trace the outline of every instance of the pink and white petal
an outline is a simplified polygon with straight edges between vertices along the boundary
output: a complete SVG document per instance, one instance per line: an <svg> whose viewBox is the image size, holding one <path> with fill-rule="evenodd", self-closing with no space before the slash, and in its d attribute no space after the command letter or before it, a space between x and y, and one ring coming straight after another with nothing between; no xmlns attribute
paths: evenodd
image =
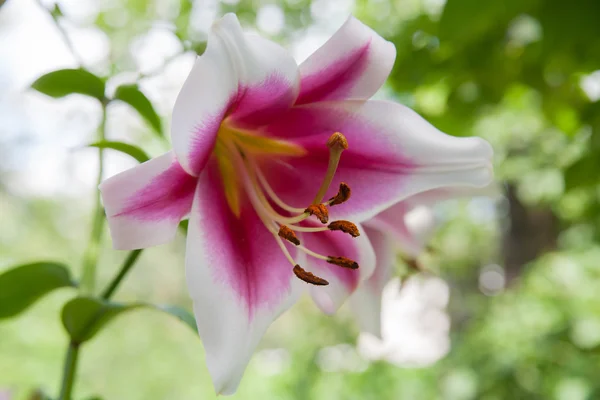
<svg viewBox="0 0 600 400"><path fill-rule="evenodd" d="M193 302L199 333L205 348L207 365L217 393L230 394L235 392L253 352L267 328L280 314L291 306L301 294L303 284L293 274L292 267L279 248L273 236L264 226L252 208L244 203L239 220L233 215L226 201L215 162L210 162L201 175L191 214L188 233L186 257L186 279Z"/></svg>
<svg viewBox="0 0 600 400"><path fill-rule="evenodd" d="M253 128L267 124L287 111L295 102L299 89L299 76L297 64L293 58L284 48L273 42L256 35L247 35L237 41L236 48L241 49L238 70L241 70L239 90L236 105L231 111L227 121L236 127L245 128Z"/></svg>
<svg viewBox="0 0 600 400"><path fill-rule="evenodd" d="M368 99L381 87L387 78L393 66L396 55L395 46L381 37L377 33L351 15L344 24L327 42L300 65L301 82L297 105L327 100L344 99Z"/></svg>
<svg viewBox="0 0 600 400"><path fill-rule="evenodd" d="M208 37L205 53L198 57L177 98L173 110L171 125L171 133L173 148L182 167L189 173L198 176L204 167L215 145L216 137L222 121L237 96L239 78L229 55L229 50L224 38L217 34L213 28ZM224 20L220 22L236 29L237 21Z"/></svg>
<svg viewBox="0 0 600 400"><path fill-rule="evenodd" d="M496 182L494 182L484 187L470 187L466 186L446 187L434 189L419 193L406 199L406 201L411 207L415 207L419 205L430 206L443 201L453 199L480 197L488 197L492 199L497 199L501 197L503 193L503 190L500 184Z"/></svg>
<svg viewBox="0 0 600 400"><path fill-rule="evenodd" d="M362 332L367 332L381 338L381 302L383 289L392 276L395 259L395 247L394 238L378 230L365 226L364 225L363 232L369 239L373 247L376 258L376 266L374 271L370 278L361 284L350 299L351 308Z"/></svg>
<svg viewBox="0 0 600 400"><path fill-rule="evenodd" d="M436 226L436 220L431 206L446 200L459 198L478 197L485 197L498 198L501 194L501 187L494 182L481 188L463 186L459 187L446 187L429 190L412 196L388 208L370 219L364 223L368 227L379 230L393 236L402 252L411 257L417 257L422 253Z"/></svg>
<svg viewBox="0 0 600 400"><path fill-rule="evenodd" d="M99 187L104 205L114 248L121 250L139 249L166 243L175 237L178 225L182 218L190 212L197 179L184 171L175 158L174 153L171 151L116 175L102 182Z"/></svg>
<svg viewBox="0 0 600 400"><path fill-rule="evenodd" d="M276 137L283 137L307 149L307 157L282 159L277 171L269 173L269 179L279 195L290 204L300 206L310 203L320 184L320 178L327 168L328 150L325 144L330 135L338 130L348 138L349 149L344 152L328 196L334 195L340 182L346 182L352 189L352 199L330 210L334 218L364 221L388 207L417 193L441 187L458 186L482 187L490 183L493 174L491 163L493 152L491 147L485 140L475 137L463 138L446 135L438 130L409 108L399 104L385 101L335 101L295 107L284 116L264 129L265 134Z"/></svg>
<svg viewBox="0 0 600 400"><path fill-rule="evenodd" d="M414 196L406 200L392 206L368 220L364 224L369 227L385 233L393 238L398 248L406 255L415 258L419 256L424 250L427 242L433 234L436 223L435 217L432 209L426 206L408 203Z"/></svg>
<svg viewBox="0 0 600 400"><path fill-rule="evenodd" d="M173 146L179 160L185 170L194 175L198 175L206 163L214 146L217 133L225 117L232 123L242 127L254 127L264 124L288 109L293 104L298 92L299 80L297 65L292 57L280 46L263 38L244 34L235 14L228 14L213 24L207 42L206 52L197 59L175 102L171 126Z"/></svg>
<svg viewBox="0 0 600 400"><path fill-rule="evenodd" d="M342 256L354 260L359 264L359 268L355 270L344 268L310 256L307 259L306 269L329 282L328 286L311 286L311 295L318 307L326 314L334 314L350 295L355 291L359 284L369 278L375 269L375 254L368 238L364 235L354 238L341 232L324 231L316 233L304 234L300 239L303 245L315 252L325 256Z"/></svg>

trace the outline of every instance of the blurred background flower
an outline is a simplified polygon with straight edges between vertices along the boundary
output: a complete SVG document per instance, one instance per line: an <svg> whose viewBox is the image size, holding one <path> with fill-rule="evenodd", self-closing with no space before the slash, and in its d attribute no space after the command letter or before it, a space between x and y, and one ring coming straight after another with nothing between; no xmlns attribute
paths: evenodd
<svg viewBox="0 0 600 400"><path fill-rule="evenodd" d="M450 350L450 318L446 311L450 293L449 286L440 278L428 276L414 276L401 283L399 279L394 279L387 284L383 292L381 318L382 330L380 339L369 333L361 333L358 342L359 353L369 360L384 360L400 367L423 367L433 364L445 355Z"/></svg>

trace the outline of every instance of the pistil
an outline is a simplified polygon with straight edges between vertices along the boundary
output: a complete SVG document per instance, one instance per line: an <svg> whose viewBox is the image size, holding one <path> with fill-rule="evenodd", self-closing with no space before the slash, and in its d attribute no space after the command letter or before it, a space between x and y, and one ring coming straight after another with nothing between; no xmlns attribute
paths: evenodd
<svg viewBox="0 0 600 400"><path fill-rule="evenodd" d="M323 181L313 201L313 204L320 204L330 186L338 166L342 152L348 148L348 142L344 135L338 132L334 132L327 142L330 152L328 167Z"/></svg>

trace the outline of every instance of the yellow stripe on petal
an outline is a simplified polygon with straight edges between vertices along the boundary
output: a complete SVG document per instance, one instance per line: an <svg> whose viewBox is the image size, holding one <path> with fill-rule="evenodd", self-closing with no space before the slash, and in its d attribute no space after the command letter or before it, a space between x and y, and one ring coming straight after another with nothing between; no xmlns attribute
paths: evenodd
<svg viewBox="0 0 600 400"><path fill-rule="evenodd" d="M243 133L238 131L232 131L232 137L245 151L254 153L255 154L274 154L288 156L298 157L306 155L306 150L301 146L285 141L283 141L266 137Z"/></svg>
<svg viewBox="0 0 600 400"><path fill-rule="evenodd" d="M239 184L232 160L228 155L225 146L217 140L215 149L215 153L217 160L220 173L222 178L224 190L227 202L231 210L236 217L240 218L240 199Z"/></svg>

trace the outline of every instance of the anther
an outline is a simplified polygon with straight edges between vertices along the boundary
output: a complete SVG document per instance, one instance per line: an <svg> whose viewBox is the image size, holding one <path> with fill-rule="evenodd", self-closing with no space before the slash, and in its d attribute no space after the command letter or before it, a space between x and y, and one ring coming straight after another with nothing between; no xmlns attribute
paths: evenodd
<svg viewBox="0 0 600 400"><path fill-rule="evenodd" d="M328 263L334 264L340 266L344 268L353 269L358 269L359 267L358 263L352 260L345 257L335 257L329 256L327 260Z"/></svg>
<svg viewBox="0 0 600 400"><path fill-rule="evenodd" d="M339 132L334 132L330 137L327 142L327 146L332 149L344 150L348 149L348 142L346 138L343 134Z"/></svg>
<svg viewBox="0 0 600 400"><path fill-rule="evenodd" d="M308 283L319 286L324 286L329 284L328 281L313 274L307 271L302 268L297 264L296 264L293 269L294 274L300 279Z"/></svg>
<svg viewBox="0 0 600 400"><path fill-rule="evenodd" d="M345 183L341 181L338 192L334 197L330 198L328 202L330 206L338 205L343 203L345 202L350 198L351 194L351 190L349 186Z"/></svg>
<svg viewBox="0 0 600 400"><path fill-rule="evenodd" d="M288 227L284 225L281 225L278 234L278 236L292 243L297 246L300 245L300 242L293 230L292 230Z"/></svg>
<svg viewBox="0 0 600 400"><path fill-rule="evenodd" d="M326 224L328 221L329 215L328 217L328 212L327 208L324 204L320 203L322 204L313 204L306 208L304 212L307 213L312 216L313 215L317 217L320 221L321 223Z"/></svg>
<svg viewBox="0 0 600 400"><path fill-rule="evenodd" d="M361 235L356 225L349 221L341 220L331 222L328 226L328 230L329 229L333 231L338 230L349 234L353 237L357 237Z"/></svg>

